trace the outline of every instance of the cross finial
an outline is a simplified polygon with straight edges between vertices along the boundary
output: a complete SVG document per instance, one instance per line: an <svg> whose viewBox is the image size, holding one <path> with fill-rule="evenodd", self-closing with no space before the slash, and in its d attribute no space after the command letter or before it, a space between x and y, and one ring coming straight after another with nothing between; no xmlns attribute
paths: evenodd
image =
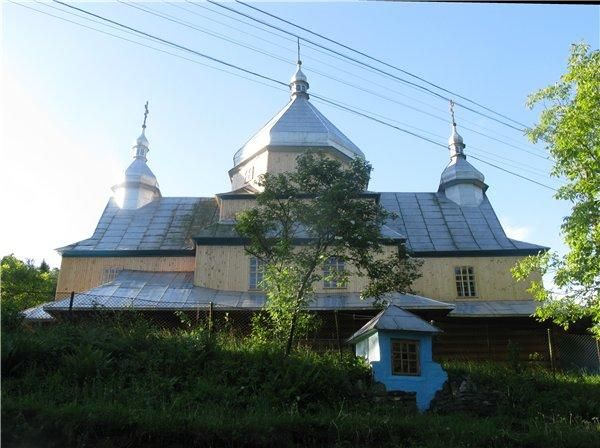
<svg viewBox="0 0 600 448"><path fill-rule="evenodd" d="M450 100L450 111L452 119L452 124L455 128L456 124L455 119L454 108L455 104L453 100Z"/></svg>
<svg viewBox="0 0 600 448"><path fill-rule="evenodd" d="M300 65L302 64L300 54L300 39L301 38L297 37L297 61L298 65Z"/></svg>
<svg viewBox="0 0 600 448"><path fill-rule="evenodd" d="M142 129L144 129L146 128L146 124L148 113L149 115L148 101L146 101L145 105L144 120L143 122Z"/></svg>

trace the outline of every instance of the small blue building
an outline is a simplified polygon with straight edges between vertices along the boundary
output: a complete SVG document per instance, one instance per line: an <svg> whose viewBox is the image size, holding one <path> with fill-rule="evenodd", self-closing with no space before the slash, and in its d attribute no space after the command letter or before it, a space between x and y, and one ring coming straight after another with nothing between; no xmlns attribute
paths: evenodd
<svg viewBox="0 0 600 448"><path fill-rule="evenodd" d="M441 330L415 315L394 305L390 305L382 311L348 339L348 343L355 344L355 355L364 357L371 364L375 381L383 383L388 391L397 391L416 392L417 406L422 413L427 410L437 391L441 389L447 379L447 375L440 365L432 360L432 337Z"/></svg>

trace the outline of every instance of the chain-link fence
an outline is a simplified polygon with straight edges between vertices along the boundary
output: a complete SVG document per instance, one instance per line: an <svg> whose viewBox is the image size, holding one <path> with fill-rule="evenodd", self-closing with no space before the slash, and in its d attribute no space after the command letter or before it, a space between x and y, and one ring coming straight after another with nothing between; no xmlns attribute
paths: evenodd
<svg viewBox="0 0 600 448"><path fill-rule="evenodd" d="M583 370L600 373L600 350L599 341L590 335L582 334L576 334L561 333L553 335L556 347L556 353L557 363L560 368L566 370Z"/></svg>
<svg viewBox="0 0 600 448"><path fill-rule="evenodd" d="M213 302L186 301L178 298L155 300L149 297L134 297L71 292L55 294L57 299L24 312L28 324L56 322L67 320L74 321L101 319L132 319L142 317L158 327L165 329L190 328L201 326L214 333L226 333L235 337L245 337L251 334L254 316L261 312L260 307L242 307ZM348 350L352 348L345 344L346 340L380 311L374 308L371 310L346 310L324 309L310 312L315 313L318 324L313 332L298 340L298 344L307 346L319 350Z"/></svg>

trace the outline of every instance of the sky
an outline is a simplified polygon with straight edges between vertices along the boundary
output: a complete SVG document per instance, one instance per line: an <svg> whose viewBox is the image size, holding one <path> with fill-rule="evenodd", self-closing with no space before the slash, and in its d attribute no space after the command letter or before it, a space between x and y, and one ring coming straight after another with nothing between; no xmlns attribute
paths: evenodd
<svg viewBox="0 0 600 448"><path fill-rule="evenodd" d="M110 187L120 180L132 157L132 144L141 131L144 102L149 101L147 136L150 142L149 165L158 178L163 196L208 196L231 190L228 175L234 153L289 101L286 88L229 74L234 71L194 55L74 16L69 9L56 3L2 3L2 101L0 165L0 189L3 203L0 224L0 255L11 254L60 266L60 257L54 249L90 237L111 193ZM600 8L596 6L346 2L260 3L259 7L410 72L530 126L535 123L541 109L528 110L525 105L528 94L556 81L565 70L571 43L585 41L595 48L600 46ZM239 21L254 23L210 3L168 2L136 3L102 2L78 2L73 5L277 80L289 82L297 56L295 38L283 33L273 34ZM451 131L447 102L404 83L341 59L302 41L301 56L312 92L367 111L444 145ZM446 149L339 109L315 102L318 108L362 150L374 168L370 189L377 191L436 191L449 157ZM555 200L552 191L509 174L472 158L470 162L486 176L487 194L509 236L561 250L560 224L571 208L568 203ZM529 143L523 133L457 106L456 119L468 154L556 188L561 180L548 177L551 164L543 147ZM230 1L224 5L273 23L277 21ZM48 13L101 30L104 34L48 15ZM384 68L398 77L416 80L391 68ZM293 30L322 45L334 45ZM140 10L135 5L163 15L159 17ZM183 21L187 26L164 19Z"/></svg>

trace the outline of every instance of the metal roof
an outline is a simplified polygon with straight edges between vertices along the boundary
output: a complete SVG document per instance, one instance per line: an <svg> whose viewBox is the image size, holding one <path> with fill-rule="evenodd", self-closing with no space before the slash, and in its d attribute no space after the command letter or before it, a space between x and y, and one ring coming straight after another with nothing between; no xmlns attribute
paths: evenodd
<svg viewBox="0 0 600 448"><path fill-rule="evenodd" d="M441 330L417 316L395 305L390 305L373 318L349 338L347 342L351 343L363 338L371 334L377 330L404 331L431 333L440 333Z"/></svg>
<svg viewBox="0 0 600 448"><path fill-rule="evenodd" d="M29 308L21 312L22 316L24 317L25 321L32 322L49 322L55 320L51 315L44 311L43 307L54 302L48 302L46 303Z"/></svg>
<svg viewBox="0 0 600 448"><path fill-rule="evenodd" d="M280 111L234 155L234 167L268 147L284 147L292 148L296 147L317 148L333 147L350 158L359 157L364 158L363 152L333 124L310 102L306 96L296 96Z"/></svg>
<svg viewBox="0 0 600 448"><path fill-rule="evenodd" d="M222 291L193 285L193 272L152 272L125 270L120 272L115 280L74 296L73 309L77 311L101 308L147 310L182 310L208 307L211 302L219 309L241 309L254 310L261 309L265 302L264 295L260 292L246 292ZM358 293L341 293L319 294L309 307L313 310L358 310L373 309L374 300L362 300ZM411 294L392 293L385 297L389 301L406 309L421 310L452 310L454 305ZM63 312L69 309L69 299L64 299L44 305L43 309L48 312Z"/></svg>
<svg viewBox="0 0 600 448"><path fill-rule="evenodd" d="M537 304L534 300L510 300L478 301L466 300L462 301L451 302L455 305L454 310L448 315L452 317L524 317L531 316L535 311Z"/></svg>
<svg viewBox="0 0 600 448"><path fill-rule="evenodd" d="M394 220L389 220L382 229L383 236L394 239L406 238L408 248L418 256L473 255L485 252L531 254L548 249L543 246L517 241L507 237L487 197L476 207L462 207L445 197L443 193L421 193L385 192L380 194L380 204L399 216ZM223 222L218 225L218 211L216 198L182 198L162 197L136 210L121 210L114 200L110 200L91 238L59 249L66 256L109 255L114 256L129 254L133 251L156 251L158 255L167 255L169 251L186 251L193 254L194 248L193 238L237 238L230 223Z"/></svg>
<svg viewBox="0 0 600 448"><path fill-rule="evenodd" d="M460 206L450 200L442 193L420 193L384 192L379 194L382 206L399 216L394 220L390 220L387 224L390 228L407 237L407 247L417 254L422 253L498 251L523 251L533 253L547 249L546 247L514 240L507 237L487 197L476 207Z"/></svg>
<svg viewBox="0 0 600 448"><path fill-rule="evenodd" d="M138 209L130 210L120 208L113 199L109 201L91 238L73 244L59 249L62 254L67 256L108 251L116 253L127 251L194 251L194 245L192 237L203 228L218 220L218 209L216 199L210 198L162 197Z"/></svg>

